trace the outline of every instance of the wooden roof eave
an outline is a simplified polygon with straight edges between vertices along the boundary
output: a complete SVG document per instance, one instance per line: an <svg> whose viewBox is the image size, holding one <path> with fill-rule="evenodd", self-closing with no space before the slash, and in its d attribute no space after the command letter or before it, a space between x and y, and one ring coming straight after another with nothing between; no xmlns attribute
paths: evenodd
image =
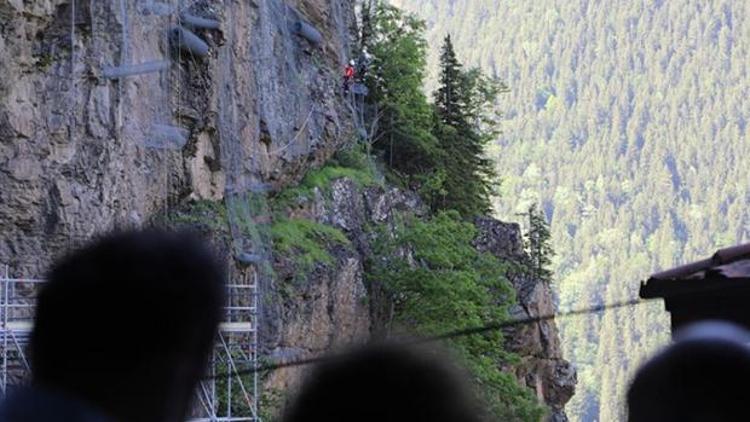
<svg viewBox="0 0 750 422"><path fill-rule="evenodd" d="M750 289L750 277L736 278L729 278L718 276L709 276L705 278L683 279L659 279L652 277L646 283L642 282L640 289L639 296L644 299L648 299L663 298L667 299L685 295L696 295L738 289Z"/></svg>

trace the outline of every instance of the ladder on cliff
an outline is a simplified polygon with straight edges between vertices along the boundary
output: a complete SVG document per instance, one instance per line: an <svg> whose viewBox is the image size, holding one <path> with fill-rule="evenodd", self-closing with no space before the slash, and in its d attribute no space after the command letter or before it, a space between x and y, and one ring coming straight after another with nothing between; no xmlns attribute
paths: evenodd
<svg viewBox="0 0 750 422"><path fill-rule="evenodd" d="M363 141L367 140L370 136L367 128L365 110L365 99L369 94L369 90L365 84L356 80L351 86L348 91L347 105L350 111L358 137Z"/></svg>

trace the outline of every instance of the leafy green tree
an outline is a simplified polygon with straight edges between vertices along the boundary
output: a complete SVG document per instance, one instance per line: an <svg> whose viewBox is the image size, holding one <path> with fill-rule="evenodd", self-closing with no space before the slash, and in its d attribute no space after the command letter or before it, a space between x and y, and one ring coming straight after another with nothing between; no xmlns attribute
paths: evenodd
<svg viewBox="0 0 750 422"><path fill-rule="evenodd" d="M405 328L416 334L433 335L502 321L508 319L508 308L515 300L514 290L505 276L508 264L489 254L478 252L471 243L476 235L476 229L472 223L465 222L456 211L439 213L428 221L414 219L406 221L389 240L376 245L373 256L392 258L369 263L368 279L385 284L395 302L396 329ZM529 389L519 386L511 374L504 372L499 368L515 358L503 350L501 332L488 332L479 335L460 337L449 341L450 348L462 359L473 376L478 396L483 398L494 420L539 421L545 412ZM403 258L405 249L410 250L413 260ZM378 238L388 239L387 235Z"/></svg>
<svg viewBox="0 0 750 422"><path fill-rule="evenodd" d="M437 168L439 152L437 142L432 133L432 110L423 91L426 60L426 44L423 38L424 23L411 14L405 14L398 9L383 2L378 2L371 13L372 32L369 36L370 49L376 60L371 70L372 77L367 80L370 91L367 101L370 107L377 110L373 117L377 122L377 130L374 138L373 148L384 156L385 161L394 170L408 179L419 179L421 175L429 174Z"/></svg>
<svg viewBox="0 0 750 422"><path fill-rule="evenodd" d="M372 47L371 44L373 33L373 13L375 13L377 6L374 0L363 0L361 4L360 17L361 15L360 24L360 41L359 39L360 48L369 50Z"/></svg>

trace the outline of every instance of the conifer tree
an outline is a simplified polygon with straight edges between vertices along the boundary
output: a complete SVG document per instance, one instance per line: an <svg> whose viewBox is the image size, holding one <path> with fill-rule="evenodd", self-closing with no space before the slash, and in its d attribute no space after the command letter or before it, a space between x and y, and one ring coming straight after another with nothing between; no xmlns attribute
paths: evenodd
<svg viewBox="0 0 750 422"><path fill-rule="evenodd" d="M491 197L496 176L493 162L484 156L485 145L493 139L496 132L486 121L479 118L484 107L494 103L499 90L477 70L464 71L462 65L457 58L450 36L446 36L440 57L440 71L439 86L434 94L435 100L436 126L434 130L441 151L442 167L444 174L443 196L432 202L433 209L455 209L464 217L487 214L491 209Z"/></svg>
<svg viewBox="0 0 750 422"><path fill-rule="evenodd" d="M533 274L537 277L547 282L551 281L552 273L550 269L551 259L554 255L554 252L550 242L550 229L543 212L536 203L531 205L525 214L528 219L528 229L525 238L525 247L530 257L530 266Z"/></svg>
<svg viewBox="0 0 750 422"><path fill-rule="evenodd" d="M464 104L465 89L463 82L464 77L461 63L457 59L450 35L446 35L440 57L440 68L439 87L435 94L435 104L437 113L442 123L452 127L457 128L465 123Z"/></svg>

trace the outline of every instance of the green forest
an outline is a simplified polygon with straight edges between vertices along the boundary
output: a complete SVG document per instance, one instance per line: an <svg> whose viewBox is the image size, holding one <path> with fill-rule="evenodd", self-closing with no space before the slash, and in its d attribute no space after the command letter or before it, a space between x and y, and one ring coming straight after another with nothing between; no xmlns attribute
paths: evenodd
<svg viewBox="0 0 750 422"><path fill-rule="evenodd" d="M656 271L711 255L716 249L747 241L750 237L749 192L750 166L741 162L750 155L747 127L750 116L750 18L750 3L730 0L629 1L569 0L508 1L488 0L392 0L396 4L426 20L428 45L437 46L450 33L459 59L505 81L510 91L500 98L502 132L489 151L503 184L494 205L499 218L517 221L536 202L551 225L553 279L561 311L636 298L640 282ZM578 392L568 406L568 415L575 421L615 421L624 419L624 394L635 367L645 356L667 340L667 316L661 303L606 312L602 315L559 320L565 356L576 364L579 374ZM429 82L437 84L439 50L433 47L428 58Z"/></svg>

